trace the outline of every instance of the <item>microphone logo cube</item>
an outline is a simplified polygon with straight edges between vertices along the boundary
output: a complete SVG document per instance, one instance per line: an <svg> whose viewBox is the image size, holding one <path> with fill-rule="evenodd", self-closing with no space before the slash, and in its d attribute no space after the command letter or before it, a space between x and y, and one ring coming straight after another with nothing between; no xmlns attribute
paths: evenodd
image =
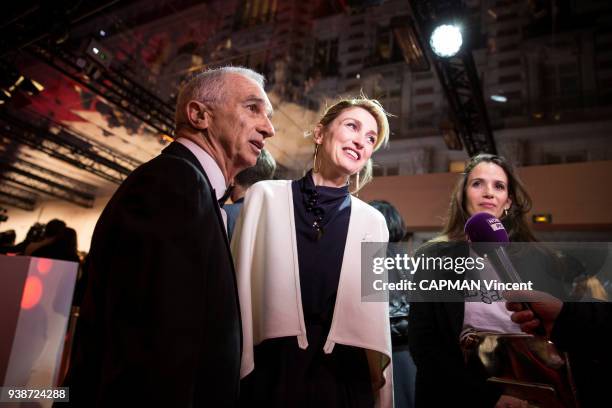
<svg viewBox="0 0 612 408"><path fill-rule="evenodd" d="M503 230L504 228L503 224L496 218L491 218L487 220L487 221L493 231Z"/></svg>

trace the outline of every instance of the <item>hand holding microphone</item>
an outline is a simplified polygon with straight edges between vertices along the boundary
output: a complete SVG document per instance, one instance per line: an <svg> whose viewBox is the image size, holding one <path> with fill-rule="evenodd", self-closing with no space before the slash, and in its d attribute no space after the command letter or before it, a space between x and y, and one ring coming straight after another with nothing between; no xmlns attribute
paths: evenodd
<svg viewBox="0 0 612 408"><path fill-rule="evenodd" d="M548 338L550 336L554 323L558 316L563 306L563 302L550 294L538 291L509 291L502 294L507 301L506 306L507 309L514 312L511 316L511 320L519 325L524 332L529 333L534 333L538 328L544 328ZM529 309L524 308L524 302L515 301L520 299L529 299Z"/></svg>

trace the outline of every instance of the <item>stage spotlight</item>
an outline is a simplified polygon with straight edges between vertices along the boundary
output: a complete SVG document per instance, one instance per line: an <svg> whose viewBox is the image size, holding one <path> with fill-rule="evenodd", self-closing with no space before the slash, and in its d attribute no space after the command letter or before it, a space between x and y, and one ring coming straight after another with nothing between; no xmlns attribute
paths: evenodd
<svg viewBox="0 0 612 408"><path fill-rule="evenodd" d="M452 57L457 54L461 47L463 40L460 28L456 25L443 24L435 28L432 33L430 39L430 44L433 51L437 56L444 58Z"/></svg>

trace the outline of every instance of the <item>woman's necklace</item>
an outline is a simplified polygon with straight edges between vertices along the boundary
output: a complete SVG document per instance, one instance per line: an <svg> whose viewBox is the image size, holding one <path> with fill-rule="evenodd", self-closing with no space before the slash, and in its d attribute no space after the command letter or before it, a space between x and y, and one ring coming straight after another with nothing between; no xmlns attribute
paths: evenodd
<svg viewBox="0 0 612 408"><path fill-rule="evenodd" d="M304 201L305 207L307 212L313 214L314 220L311 226L317 233L317 241L321 238L323 234L323 228L322 223L325 212L322 208L317 206L319 197L319 193L314 189L304 187L303 191L304 195Z"/></svg>

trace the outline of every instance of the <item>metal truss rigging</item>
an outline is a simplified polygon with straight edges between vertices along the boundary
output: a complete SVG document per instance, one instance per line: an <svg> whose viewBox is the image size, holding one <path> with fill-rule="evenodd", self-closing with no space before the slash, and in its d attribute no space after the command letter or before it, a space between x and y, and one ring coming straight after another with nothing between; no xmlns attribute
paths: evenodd
<svg viewBox="0 0 612 408"><path fill-rule="evenodd" d="M69 0L60 2L16 2L9 4L0 19L0 56L50 37L56 40L66 34L68 29L76 24L81 23L118 3L120 0L97 0L81 1Z"/></svg>
<svg viewBox="0 0 612 408"><path fill-rule="evenodd" d="M28 191L14 186L4 181L0 186L0 204L12 206L26 211L30 211L34 210L38 196Z"/></svg>
<svg viewBox="0 0 612 408"><path fill-rule="evenodd" d="M120 109L128 112L162 134L172 136L174 131L174 107L163 101L144 87L126 76L109 68L104 67L94 60L86 52L80 57L61 47L55 46L45 46L41 44L29 47L28 51L35 57L49 65L73 80L111 103Z"/></svg>
<svg viewBox="0 0 612 408"><path fill-rule="evenodd" d="M417 28L427 53L436 71L449 105L453 121L457 132L466 148L468 155L472 156L479 153L497 153L492 131L478 75L470 47L470 33L466 32L464 36L468 36L458 54L450 58L442 58L435 55L432 50L428 40L434 28L450 16L455 18L466 17L465 7L460 0L447 0L443 1L425 0L411 0L411 5Z"/></svg>
<svg viewBox="0 0 612 408"><path fill-rule="evenodd" d="M111 182L119 184L140 162L101 143L97 142L55 123L44 123L40 120L32 117L24 118L0 109L0 132L13 140L44 152L49 155L81 169L85 170Z"/></svg>
<svg viewBox="0 0 612 408"><path fill-rule="evenodd" d="M94 198L93 189L89 188L90 191L84 191L77 187L83 187L84 184L60 174L25 161L18 161L11 163L5 158L0 158L0 179L9 181L32 190L88 208L93 207Z"/></svg>
<svg viewBox="0 0 612 408"><path fill-rule="evenodd" d="M0 174L0 180L9 181L20 186L60 199L67 201L86 208L92 208L93 206L94 196L85 197L66 191L60 186L56 185L51 181L35 175L30 174L26 172L16 172L13 171Z"/></svg>
<svg viewBox="0 0 612 408"><path fill-rule="evenodd" d="M90 184L83 182L60 173L36 164L22 159L11 159L0 157L0 163L3 163L25 171L29 171L34 173L43 175L59 182L69 188L75 190L82 191L85 193L94 194L96 190L96 187Z"/></svg>

